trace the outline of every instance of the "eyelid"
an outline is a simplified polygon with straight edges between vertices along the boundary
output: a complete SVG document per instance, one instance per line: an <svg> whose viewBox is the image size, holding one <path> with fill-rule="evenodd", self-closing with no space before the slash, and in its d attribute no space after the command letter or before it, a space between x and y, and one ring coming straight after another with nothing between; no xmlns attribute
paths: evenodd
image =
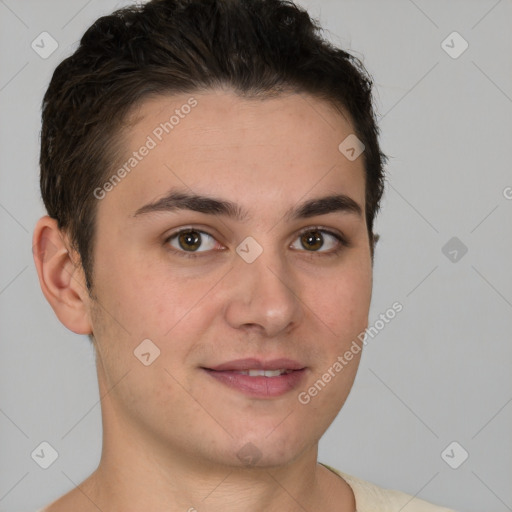
<svg viewBox="0 0 512 512"><path fill-rule="evenodd" d="M295 236L294 240L298 237L305 233L312 231L319 231L327 234L334 237L339 243L343 247L350 247L351 245L347 238L343 233L328 227L319 225L314 225L312 226L308 226L300 230ZM323 255L336 254L341 249L339 246L338 248L330 251L310 251L304 250L305 253L312 254L325 254Z"/></svg>
<svg viewBox="0 0 512 512"><path fill-rule="evenodd" d="M192 258L207 256L213 252L211 251L222 251L226 249L224 246L220 249L212 249L204 251L187 251L178 249L170 245L170 241L181 234L182 232L193 231L200 233L201 235L205 235L213 239L217 244L222 245L218 240L217 237L205 230L198 227L189 225L190 226L183 226L173 231L167 235L165 237L163 244L167 249L169 251L180 256Z"/></svg>
<svg viewBox="0 0 512 512"><path fill-rule="evenodd" d="M319 225L314 225L312 226L308 226L300 230L297 235L298 236L306 232L313 231L320 231L331 235L337 237L347 243L348 241L342 232L325 226Z"/></svg>

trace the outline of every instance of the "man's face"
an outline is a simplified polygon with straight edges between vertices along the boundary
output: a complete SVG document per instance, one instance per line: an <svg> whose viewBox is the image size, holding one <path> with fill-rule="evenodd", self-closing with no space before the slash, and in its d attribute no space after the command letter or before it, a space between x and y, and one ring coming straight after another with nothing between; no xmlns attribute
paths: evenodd
<svg viewBox="0 0 512 512"><path fill-rule="evenodd" d="M264 467L292 462L316 444L347 398L359 363L360 353L316 388L320 390L305 404L304 394L326 373L366 327L371 296L372 270L365 214L365 186L363 157L350 161L338 149L339 144L354 131L345 119L323 102L308 96L294 95L268 100L243 100L228 92L153 98L138 108L136 121L126 132L126 161L138 151L137 163L128 164L126 175L99 201L94 256L94 289L99 305L90 304L90 317L98 351L100 384L109 397L103 401L104 420L111 422L109 432L158 447L157 453L217 464L242 465L246 454ZM248 357L266 362L282 358L294 360L302 370L287 377L245 376L228 371L214 373L208 369ZM154 211L143 207L172 193L176 194L166 210ZM160 127L179 109L179 120L168 133ZM316 201L346 195L361 208L361 214L347 206L350 200ZM195 196L233 203L237 208L226 209ZM198 103L192 108L182 108L192 96ZM347 241L347 247L338 241L337 234Z"/></svg>

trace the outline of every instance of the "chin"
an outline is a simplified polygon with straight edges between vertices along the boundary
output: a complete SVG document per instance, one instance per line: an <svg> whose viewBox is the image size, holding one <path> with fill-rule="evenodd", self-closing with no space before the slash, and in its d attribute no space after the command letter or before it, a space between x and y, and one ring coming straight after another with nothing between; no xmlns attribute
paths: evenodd
<svg viewBox="0 0 512 512"><path fill-rule="evenodd" d="M250 435L246 435L234 442L235 446L234 457L236 467L273 468L285 466L294 462L304 451L309 443L304 439L298 439L284 431L278 434L276 430L269 429L264 431L264 434ZM300 432L299 427L294 432Z"/></svg>

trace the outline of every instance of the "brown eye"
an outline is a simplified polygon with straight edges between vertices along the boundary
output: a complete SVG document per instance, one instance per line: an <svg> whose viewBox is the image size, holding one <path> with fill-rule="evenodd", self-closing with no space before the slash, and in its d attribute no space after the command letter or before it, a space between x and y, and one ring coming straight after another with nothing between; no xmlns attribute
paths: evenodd
<svg viewBox="0 0 512 512"><path fill-rule="evenodd" d="M168 243L177 251L183 253L203 253L215 249L217 244L215 238L207 233L196 229L188 228L180 231L169 237L165 242Z"/></svg>
<svg viewBox="0 0 512 512"><path fill-rule="evenodd" d="M192 230L188 231L181 232L178 236L178 242L181 248L187 251L195 251L201 244L201 234L197 231Z"/></svg>
<svg viewBox="0 0 512 512"><path fill-rule="evenodd" d="M299 233L298 237L291 246L291 248L308 252L315 252L326 255L333 255L340 251L342 247L348 247L349 245L343 236L335 232L326 229L314 228L310 228Z"/></svg>
<svg viewBox="0 0 512 512"><path fill-rule="evenodd" d="M301 246L308 250L316 251L322 247L324 243L322 235L320 231L309 231L301 235Z"/></svg>

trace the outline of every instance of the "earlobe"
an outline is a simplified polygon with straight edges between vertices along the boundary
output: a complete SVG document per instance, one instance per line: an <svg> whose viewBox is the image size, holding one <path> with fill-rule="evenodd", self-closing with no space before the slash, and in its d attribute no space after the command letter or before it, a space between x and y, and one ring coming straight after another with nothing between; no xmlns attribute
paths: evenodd
<svg viewBox="0 0 512 512"><path fill-rule="evenodd" d="M66 235L60 231L56 220L48 216L43 216L37 223L34 230L32 244L33 255L42 291L44 295L62 324L72 331L78 334L91 334L92 329L88 313L90 299L86 288L82 269L79 263L74 262L71 256L71 248Z"/></svg>

